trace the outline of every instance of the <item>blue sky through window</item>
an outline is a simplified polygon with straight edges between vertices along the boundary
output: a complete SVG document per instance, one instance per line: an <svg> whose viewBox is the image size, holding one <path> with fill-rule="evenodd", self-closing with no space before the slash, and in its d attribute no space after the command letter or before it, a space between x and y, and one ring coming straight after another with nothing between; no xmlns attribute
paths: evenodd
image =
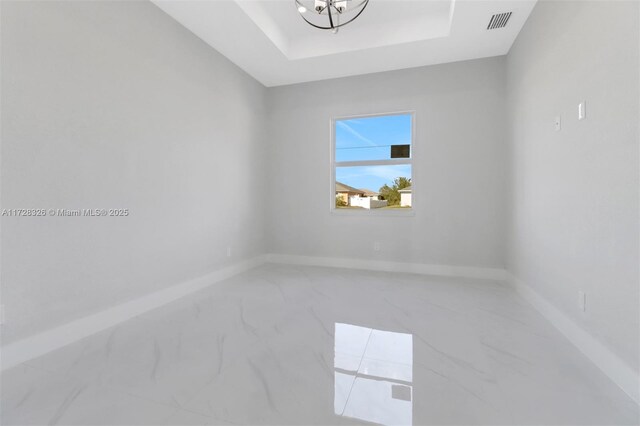
<svg viewBox="0 0 640 426"><path fill-rule="evenodd" d="M360 189L368 189L377 192L385 184L391 186L395 178L400 177L404 177L411 178L411 165L379 165L377 166L336 167L336 180L344 184Z"/></svg>
<svg viewBox="0 0 640 426"><path fill-rule="evenodd" d="M336 149L335 162L352 161L383 160L391 159L390 153L392 145L402 145L411 144L412 140L412 114L402 114L337 120L335 124L335 141ZM391 186L394 179L398 177L411 177L411 165L379 165L375 166L336 167L336 180L350 186L362 189L369 189L377 192L382 185L387 184Z"/></svg>

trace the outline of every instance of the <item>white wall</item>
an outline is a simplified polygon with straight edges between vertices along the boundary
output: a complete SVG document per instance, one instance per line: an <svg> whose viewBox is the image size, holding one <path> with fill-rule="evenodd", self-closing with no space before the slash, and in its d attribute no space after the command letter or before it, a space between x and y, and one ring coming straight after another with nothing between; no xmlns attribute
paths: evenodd
<svg viewBox="0 0 640 426"><path fill-rule="evenodd" d="M638 371L638 77L638 3L622 2L539 2L509 56L266 89L148 2L20 2L2 1L1 5L2 79L2 208L129 208L128 218L2 218L2 301L6 308L3 344L216 269L224 264L265 252L487 267L507 267ZM414 170L414 216L397 217L330 214L330 117L415 109L417 123ZM587 313L577 311L577 290L588 292ZM576 121L577 101L588 101L586 121ZM553 131L553 117L563 114L563 131ZM373 241L382 241L381 251L373 252ZM227 245L232 247L233 258L226 258ZM311 197L299 203L301 192Z"/></svg>
<svg viewBox="0 0 640 426"><path fill-rule="evenodd" d="M639 179L638 123L639 117L639 17L638 2L591 1L577 2L542 2L538 3L507 58L510 158L510 189L508 267L513 274L565 313L638 372L639 287L638 198ZM587 118L582 122L577 120L577 103L583 100L587 101ZM578 290L587 291L587 310L583 313L578 306ZM554 131L555 115L562 115L562 131Z"/></svg>
<svg viewBox="0 0 640 426"><path fill-rule="evenodd" d="M370 197L350 196L349 199L350 206L354 206L361 207L365 209L375 209L387 206L387 200L382 200L374 199Z"/></svg>
<svg viewBox="0 0 640 426"><path fill-rule="evenodd" d="M269 120L270 126L268 152L271 191L274 198L269 202L268 245L274 253L357 258L470 266L503 267L505 180L505 128L504 57L338 79L269 89ZM414 217L368 217L362 213L348 216L330 213L330 118L359 114L392 112L402 110L416 110L416 137L414 153ZM301 204L296 195L302 192L316 196ZM381 241L381 251L373 252L373 241Z"/></svg>
<svg viewBox="0 0 640 426"><path fill-rule="evenodd" d="M228 263L264 252L262 207L264 105L267 90L149 2L114 1L94 2L66 1L58 2L2 1L1 39L2 43L2 208L130 208L128 218L2 218L2 302L6 308L3 344L104 308L207 273ZM228 260L226 248L231 245L233 256Z"/></svg>
<svg viewBox="0 0 640 426"><path fill-rule="evenodd" d="M402 206L411 206L412 204L412 193L400 193L400 199L401 197L400 204Z"/></svg>

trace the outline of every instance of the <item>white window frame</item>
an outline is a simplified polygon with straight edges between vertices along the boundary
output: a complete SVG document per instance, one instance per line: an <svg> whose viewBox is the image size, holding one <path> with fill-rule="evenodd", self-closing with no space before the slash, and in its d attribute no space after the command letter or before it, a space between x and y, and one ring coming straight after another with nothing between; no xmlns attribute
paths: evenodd
<svg viewBox="0 0 640 426"><path fill-rule="evenodd" d="M409 110L405 111L400 111L333 117L330 121L330 180L330 195L329 199L330 210L331 214L352 216L353 215L376 216L414 216L416 209L415 185L414 180L415 175L416 141L416 114L414 110ZM411 165L412 206L408 209L339 209L335 207L336 199L336 167L372 166L379 165L404 165L406 164ZM406 159L373 160L357 161L347 161L337 162L335 159L336 142L335 138L337 121L361 118L368 118L386 116L392 116L395 115L411 115L411 139L410 158Z"/></svg>

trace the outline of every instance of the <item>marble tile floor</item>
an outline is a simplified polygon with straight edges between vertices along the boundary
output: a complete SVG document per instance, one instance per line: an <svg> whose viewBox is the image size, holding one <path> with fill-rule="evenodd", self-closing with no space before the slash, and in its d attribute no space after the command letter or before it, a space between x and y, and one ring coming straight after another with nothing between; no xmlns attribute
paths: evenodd
<svg viewBox="0 0 640 426"><path fill-rule="evenodd" d="M297 424L476 425L562 424L581 425L639 424L639 407L508 286L490 281L285 265L264 265L122 324L7 371L0 376L1 424L138 425Z"/></svg>

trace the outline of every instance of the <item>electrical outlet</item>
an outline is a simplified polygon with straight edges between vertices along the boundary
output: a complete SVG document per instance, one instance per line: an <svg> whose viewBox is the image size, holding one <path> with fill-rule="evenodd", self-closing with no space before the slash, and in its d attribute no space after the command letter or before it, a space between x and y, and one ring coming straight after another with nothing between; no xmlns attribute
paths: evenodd
<svg viewBox="0 0 640 426"><path fill-rule="evenodd" d="M230 246L228 247L227 248L227 257L231 257L232 255L232 250Z"/></svg>
<svg viewBox="0 0 640 426"><path fill-rule="evenodd" d="M560 131L561 129L561 116L559 115L555 117L554 126L555 124L555 129L556 131Z"/></svg>
<svg viewBox="0 0 640 426"><path fill-rule="evenodd" d="M381 250L381 246L380 242L374 242L373 246L373 250L375 251L379 251Z"/></svg>
<svg viewBox="0 0 640 426"><path fill-rule="evenodd" d="M578 292L578 302L579 308L582 312L586 312L586 306L587 308L586 301L586 294L584 291L580 290Z"/></svg>

